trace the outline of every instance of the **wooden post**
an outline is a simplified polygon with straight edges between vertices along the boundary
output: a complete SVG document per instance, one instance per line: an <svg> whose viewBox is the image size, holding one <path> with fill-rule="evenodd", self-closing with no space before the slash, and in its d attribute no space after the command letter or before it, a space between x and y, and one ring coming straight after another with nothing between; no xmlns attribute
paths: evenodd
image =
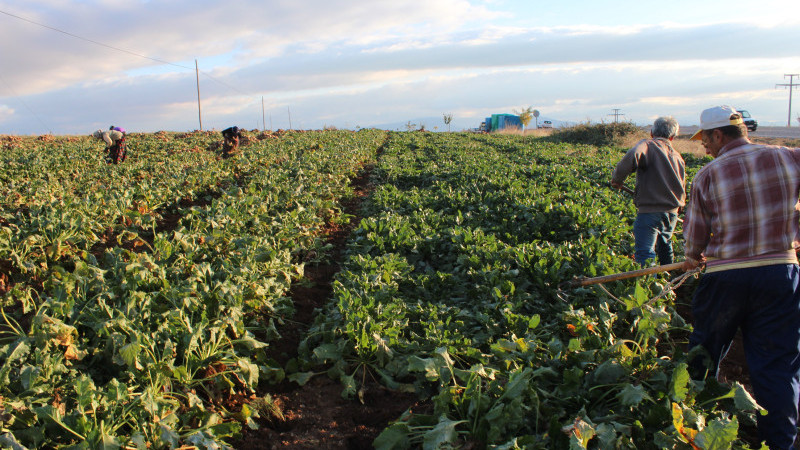
<svg viewBox="0 0 800 450"><path fill-rule="evenodd" d="M199 130L202 131L203 127L202 128L201 106L200 100L199 79L199 70L198 66L197 59L195 59L196 67L196 72L197 92L198 110L199 126Z"/></svg>

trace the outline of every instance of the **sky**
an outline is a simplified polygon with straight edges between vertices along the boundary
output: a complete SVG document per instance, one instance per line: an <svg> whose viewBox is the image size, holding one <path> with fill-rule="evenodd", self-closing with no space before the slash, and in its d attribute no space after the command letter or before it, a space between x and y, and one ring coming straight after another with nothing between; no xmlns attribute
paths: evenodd
<svg viewBox="0 0 800 450"><path fill-rule="evenodd" d="M235 125L246 129L405 128L410 124L437 131L474 129L490 114L513 113L531 107L540 113L530 126L547 119L557 124L613 122L616 118L646 126L659 116L672 115L684 126L697 125L702 109L723 104L749 110L762 126L787 126L791 91L781 84L800 84L800 65L800 0L693 1L513 0L229 0L0 0L0 134L87 134L114 124L133 132L219 130ZM792 92L791 126L800 126L800 87ZM453 115L449 126L444 123L444 114Z"/></svg>

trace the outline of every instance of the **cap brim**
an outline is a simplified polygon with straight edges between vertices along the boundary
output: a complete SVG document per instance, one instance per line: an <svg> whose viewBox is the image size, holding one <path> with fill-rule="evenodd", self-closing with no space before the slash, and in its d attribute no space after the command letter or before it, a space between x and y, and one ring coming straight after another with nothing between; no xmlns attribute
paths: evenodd
<svg viewBox="0 0 800 450"><path fill-rule="evenodd" d="M701 140L702 138L702 132L705 130L701 129L700 128L695 134L690 137L690 140Z"/></svg>

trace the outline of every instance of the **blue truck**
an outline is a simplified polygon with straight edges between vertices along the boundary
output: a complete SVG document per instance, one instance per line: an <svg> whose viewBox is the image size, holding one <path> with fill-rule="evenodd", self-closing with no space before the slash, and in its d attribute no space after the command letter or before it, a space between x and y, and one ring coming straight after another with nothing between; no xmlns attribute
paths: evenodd
<svg viewBox="0 0 800 450"><path fill-rule="evenodd" d="M508 114L492 114L489 118L488 116L481 125L480 131L492 132L506 129L522 129L523 126L518 115Z"/></svg>

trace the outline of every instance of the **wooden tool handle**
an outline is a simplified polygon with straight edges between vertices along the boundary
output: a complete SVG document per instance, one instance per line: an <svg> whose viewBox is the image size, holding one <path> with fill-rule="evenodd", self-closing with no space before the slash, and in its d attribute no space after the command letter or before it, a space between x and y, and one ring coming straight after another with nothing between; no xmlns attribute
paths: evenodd
<svg viewBox="0 0 800 450"><path fill-rule="evenodd" d="M637 270L597 277L591 278L576 279L569 282L570 286L583 286L602 283L635 277L680 269L683 265L683 261L675 263L645 268Z"/></svg>

